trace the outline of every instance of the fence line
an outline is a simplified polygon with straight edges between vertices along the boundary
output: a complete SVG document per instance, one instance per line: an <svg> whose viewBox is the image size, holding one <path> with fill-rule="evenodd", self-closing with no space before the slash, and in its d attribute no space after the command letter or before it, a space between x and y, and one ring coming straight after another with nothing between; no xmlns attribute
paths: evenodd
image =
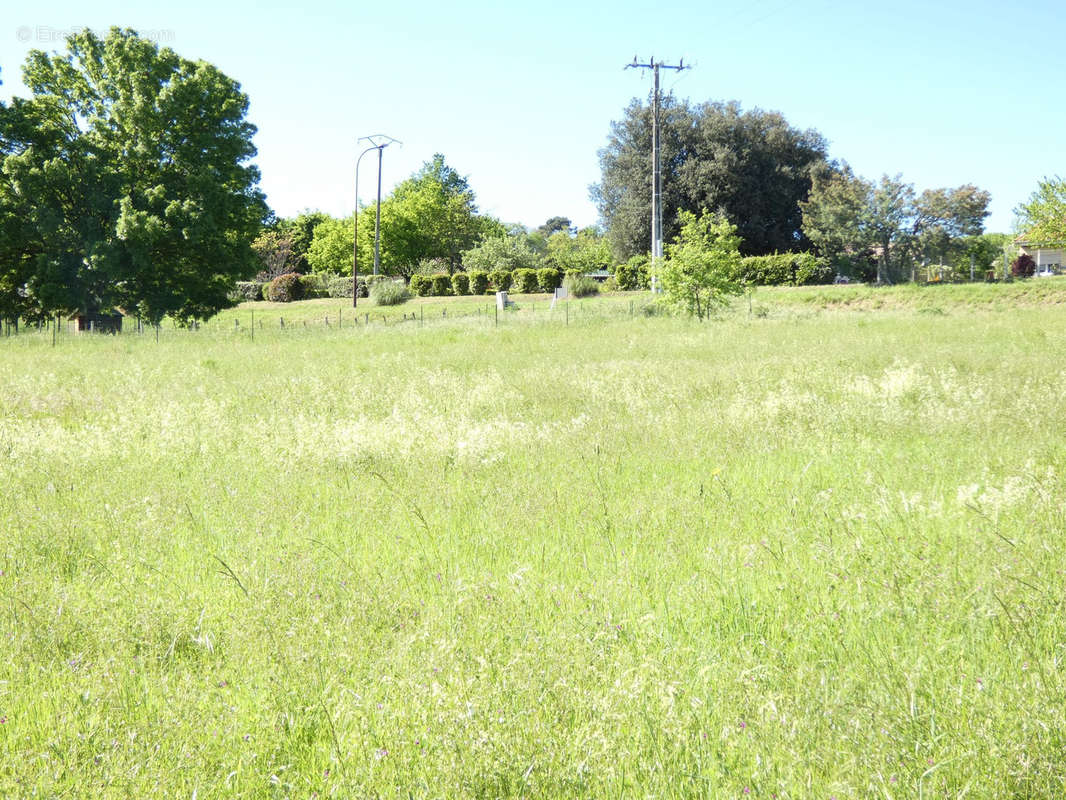
<svg viewBox="0 0 1066 800"><path fill-rule="evenodd" d="M341 307L310 319L302 313L295 319L278 310L277 315L253 308L224 312L214 319L182 326L171 320L152 326L135 317L123 317L120 330L109 334L136 337L151 336L157 341L189 336L254 341L269 335L300 335L306 332L360 331L366 333L385 330L412 329L469 324L496 329L520 325L567 325L632 317L642 313L648 302L638 303L631 299L587 303L580 301L563 301L553 309L543 299L538 310L536 301L521 302L502 311L494 304L432 306L425 303L410 311L401 308L398 314L380 310L364 311ZM89 323L89 330L78 331L76 320L57 317L30 323L25 320L3 321L3 338L49 339L54 347L62 340L74 341L89 334L96 338L105 334Z"/></svg>

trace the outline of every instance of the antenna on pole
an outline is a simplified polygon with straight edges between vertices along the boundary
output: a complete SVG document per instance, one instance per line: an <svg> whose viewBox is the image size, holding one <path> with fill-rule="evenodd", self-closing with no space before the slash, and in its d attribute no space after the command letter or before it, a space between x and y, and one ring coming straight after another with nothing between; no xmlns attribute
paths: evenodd
<svg viewBox="0 0 1066 800"><path fill-rule="evenodd" d="M684 65L682 59L675 65L669 65L655 60L654 56L646 63L641 64L635 55L633 61L624 68L651 69L653 73L652 128L652 214L651 243L652 273L655 274L655 268L663 253L662 210L662 185L660 159L660 84L659 73L660 69L674 70L679 72L693 67ZM653 291L655 286L653 276Z"/></svg>

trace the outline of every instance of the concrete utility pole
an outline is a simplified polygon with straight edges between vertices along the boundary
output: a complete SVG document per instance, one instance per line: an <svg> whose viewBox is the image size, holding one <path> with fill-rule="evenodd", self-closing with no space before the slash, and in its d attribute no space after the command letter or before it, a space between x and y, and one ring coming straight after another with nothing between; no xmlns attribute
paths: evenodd
<svg viewBox="0 0 1066 800"><path fill-rule="evenodd" d="M369 142L370 146L360 153L356 163L355 178L356 204L354 219L353 254L353 307L357 307L358 287L357 281L358 269L358 233L359 199L358 189L359 179L359 165L363 156L374 150L378 151L377 201L375 225L374 275L379 274L380 258L379 250L380 234L381 176L382 154L383 149L393 143L403 145L397 139L384 135L379 134L361 138L357 142Z"/></svg>
<svg viewBox="0 0 1066 800"><path fill-rule="evenodd" d="M660 69L667 69L679 71L692 68L683 64L682 58L677 65L668 65L651 57L648 63L639 63L635 55L632 63L626 65L625 68L642 68L651 69L653 73L652 124L652 206L651 247L652 263L654 267L663 254L662 206L662 185L660 155Z"/></svg>

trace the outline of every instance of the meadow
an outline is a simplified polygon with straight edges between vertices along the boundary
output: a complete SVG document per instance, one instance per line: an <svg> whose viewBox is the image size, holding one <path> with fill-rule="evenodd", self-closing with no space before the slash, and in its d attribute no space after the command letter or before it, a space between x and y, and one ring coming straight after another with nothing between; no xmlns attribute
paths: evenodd
<svg viewBox="0 0 1066 800"><path fill-rule="evenodd" d="M1066 311L1066 286L1053 280L1010 285L877 289L850 286L760 290L707 324L642 312L648 298L596 297L547 314L548 300L525 298L499 322L481 298L389 308L380 324L356 325L338 301L243 305L195 332L108 336L21 334L0 341L0 798L340 798L359 797L1059 798L1066 794L1066 543Z"/></svg>

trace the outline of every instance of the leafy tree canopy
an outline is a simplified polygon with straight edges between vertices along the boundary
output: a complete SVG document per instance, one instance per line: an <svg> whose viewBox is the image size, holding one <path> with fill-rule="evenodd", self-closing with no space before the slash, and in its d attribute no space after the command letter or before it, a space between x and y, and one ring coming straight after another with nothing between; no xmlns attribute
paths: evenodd
<svg viewBox="0 0 1066 800"><path fill-rule="evenodd" d="M303 273L309 272L312 268L308 259L308 254L314 238L314 230L318 225L331 219L330 215L320 211L304 211L295 217L279 220L277 224L278 233L291 242L291 248L287 264L288 270Z"/></svg>
<svg viewBox="0 0 1066 800"><path fill-rule="evenodd" d="M964 238L981 234L990 198L988 193L970 184L951 189L927 190L918 196L912 184L904 183L900 175L883 177L876 183L857 176L845 163L840 170L822 170L816 173L809 199L801 204L804 231L821 253L832 259L851 256L875 259L877 266L876 276L879 283L892 283L904 277L909 267L919 258L944 261Z"/></svg>
<svg viewBox="0 0 1066 800"><path fill-rule="evenodd" d="M487 272L497 270L535 269L543 266L543 259L531 246L524 235L490 236L462 254L462 266L467 271L478 270Z"/></svg>
<svg viewBox="0 0 1066 800"><path fill-rule="evenodd" d="M1042 179L1027 201L1017 208L1018 224L1023 236L1033 244L1051 244L1058 245L1066 242L1066 180L1057 177Z"/></svg>
<svg viewBox="0 0 1066 800"><path fill-rule="evenodd" d="M669 95L662 100L660 113L664 240L670 240L680 232L680 210L695 213L708 209L720 212L739 229L744 255L794 250L806 245L798 203L806 198L810 190L812 169L826 165L827 143L817 131L791 127L781 114L757 109L744 112L737 102L693 105ZM616 256L623 259L649 250L652 197L650 171L652 140L652 114L650 105L633 100L622 120L612 123L607 146L600 151L601 181L589 190L605 224Z"/></svg>
<svg viewBox="0 0 1066 800"><path fill-rule="evenodd" d="M342 219L327 217L313 228L313 239L306 256L307 261L312 271L318 273L333 273L343 275L351 275L353 263L354 219L350 217ZM364 263L365 268L372 266L372 254L370 260ZM364 274L372 270L360 268Z"/></svg>
<svg viewBox="0 0 1066 800"><path fill-rule="evenodd" d="M586 227L572 236L566 231L560 230L550 236L547 241L548 259L552 265L565 272L580 272L584 273L608 269L613 263L610 245L603 233L594 227Z"/></svg>
<svg viewBox="0 0 1066 800"><path fill-rule="evenodd" d="M536 232L546 239L559 232L563 232L572 234L576 232L569 218L560 216L555 216L550 218L543 224L536 229Z"/></svg>
<svg viewBox="0 0 1066 800"><path fill-rule="evenodd" d="M721 213L704 213L698 217L691 212L681 211L680 216L681 228L674 243L666 247L665 258L655 266L656 274L668 303L681 310L702 320L716 308L725 304L730 296L740 294L743 288L735 278L741 258L737 228Z"/></svg>
<svg viewBox="0 0 1066 800"><path fill-rule="evenodd" d="M24 82L33 95L0 111L0 226L3 238L0 286L21 299L20 313L99 313L122 307L155 322L169 313L181 319L204 318L230 304L227 296L235 281L255 273L258 264L250 246L268 213L252 163L254 126L246 120L248 101L237 83L208 63L190 61L127 30L112 28L103 39L86 30L68 37L66 56L31 51L23 68Z"/></svg>
<svg viewBox="0 0 1066 800"><path fill-rule="evenodd" d="M460 268L463 252L476 244L488 229L495 230L499 225L497 220L478 216L475 196L466 179L446 164L442 154L437 154L410 178L401 183L381 204L381 269L383 273L410 277L423 259L442 258L454 269ZM370 204L359 212L359 256L361 273L372 271L375 207Z"/></svg>

